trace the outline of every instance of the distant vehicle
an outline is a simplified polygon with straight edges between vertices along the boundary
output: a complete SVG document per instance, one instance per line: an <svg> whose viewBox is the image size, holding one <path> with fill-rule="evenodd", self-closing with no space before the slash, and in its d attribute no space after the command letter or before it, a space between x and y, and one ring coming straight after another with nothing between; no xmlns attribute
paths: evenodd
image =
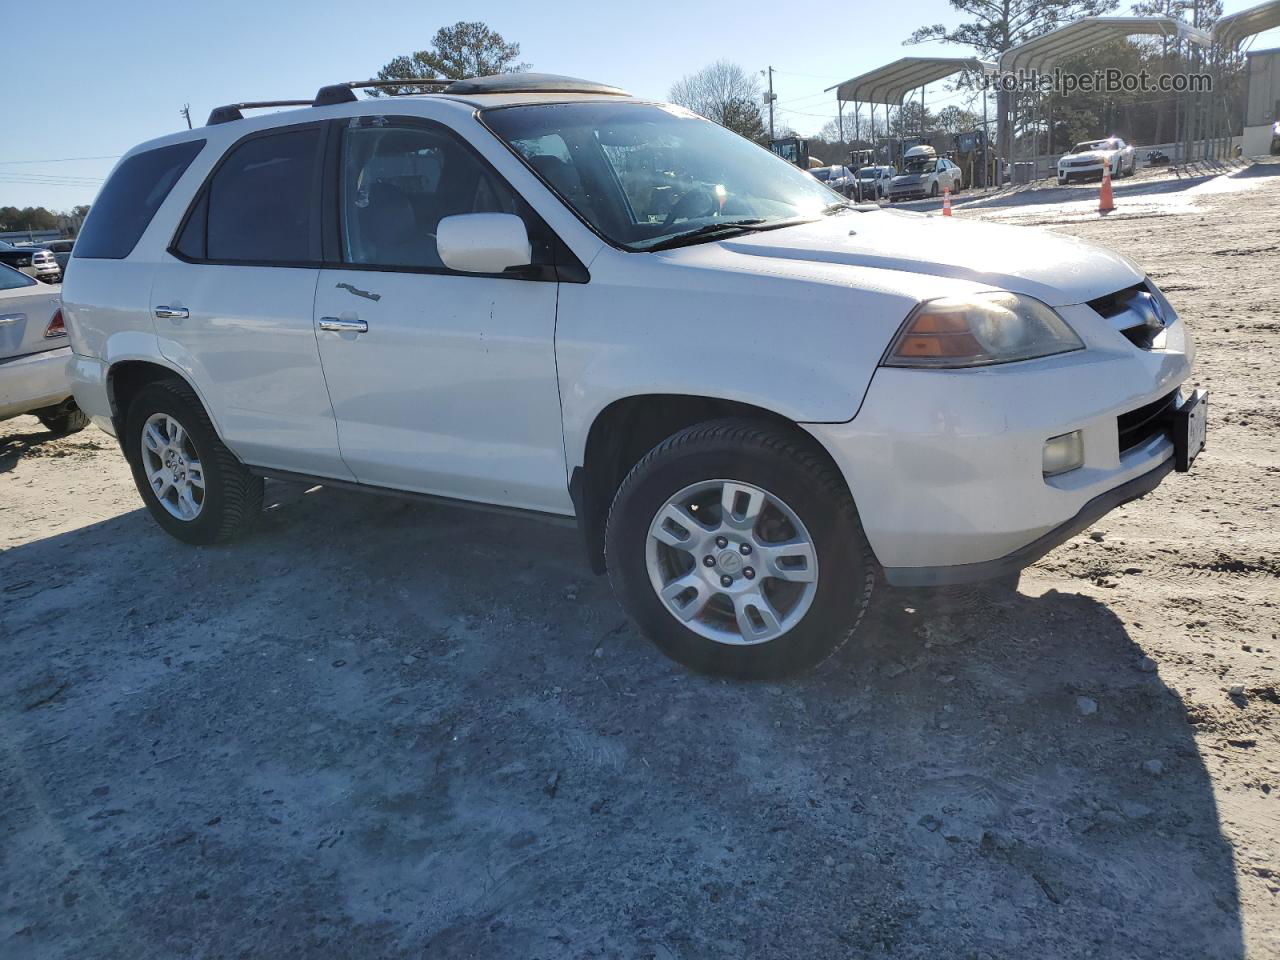
<svg viewBox="0 0 1280 960"><path fill-rule="evenodd" d="M46 242L42 244L43 247L53 253L60 270L64 276L75 243L74 239L60 239Z"/></svg>
<svg viewBox="0 0 1280 960"><path fill-rule="evenodd" d="M1166 165L1170 163L1170 156L1162 150L1156 149L1148 152L1145 159L1148 166L1155 166Z"/></svg>
<svg viewBox="0 0 1280 960"><path fill-rule="evenodd" d="M66 370L71 351L60 307L60 288L42 284L13 268L0 264L0 421L29 413L37 416L46 428L57 434L76 432L88 425L88 419L75 404Z"/></svg>
<svg viewBox="0 0 1280 960"><path fill-rule="evenodd" d="M53 254L42 246L32 247L19 247L4 241L0 241L0 264L4 264L30 276L48 283L58 283L61 278L61 271Z"/></svg>
<svg viewBox="0 0 1280 960"><path fill-rule="evenodd" d="M862 199L872 201L883 199L888 195L889 189L896 171L894 167L887 165L875 165L861 167L856 174L859 183L860 195Z"/></svg>
<svg viewBox="0 0 1280 960"><path fill-rule="evenodd" d="M857 182L855 176L849 168L842 165L833 165L810 169L809 173L829 187L847 198L854 198L857 191Z"/></svg>
<svg viewBox="0 0 1280 960"><path fill-rule="evenodd" d="M940 196L945 188L954 194L962 188L963 174L959 167L948 159L938 157L934 148L922 144L908 150L903 161L904 171L890 180L889 199L893 202L909 199Z"/></svg>
<svg viewBox="0 0 1280 960"><path fill-rule="evenodd" d="M1136 166L1135 149L1118 136L1105 139L1078 143L1058 160L1057 177L1058 185L1066 185L1074 178L1101 178L1105 168L1109 167L1111 178L1117 179L1133 173Z"/></svg>
<svg viewBox="0 0 1280 960"><path fill-rule="evenodd" d="M777 138L770 142L770 149L781 158L803 169L808 169L810 165L807 139L796 137Z"/></svg>

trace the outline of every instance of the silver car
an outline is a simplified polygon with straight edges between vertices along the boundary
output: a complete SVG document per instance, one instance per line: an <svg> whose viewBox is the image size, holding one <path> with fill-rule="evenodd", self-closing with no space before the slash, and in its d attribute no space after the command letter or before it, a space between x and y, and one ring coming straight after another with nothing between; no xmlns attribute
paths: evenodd
<svg viewBox="0 0 1280 960"><path fill-rule="evenodd" d="M66 370L71 351L61 312L60 287L41 283L10 267L0 264L0 421L28 413L37 416L46 428L60 435L85 428L89 421L73 401Z"/></svg>

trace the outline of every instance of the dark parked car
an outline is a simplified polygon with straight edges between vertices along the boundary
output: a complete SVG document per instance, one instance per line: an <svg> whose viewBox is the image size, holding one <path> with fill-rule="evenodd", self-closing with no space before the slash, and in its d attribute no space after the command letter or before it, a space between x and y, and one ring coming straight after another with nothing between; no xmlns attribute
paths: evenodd
<svg viewBox="0 0 1280 960"><path fill-rule="evenodd" d="M0 241L0 262L37 279L52 283L60 282L62 272L53 254L42 246L26 247L18 247L4 241Z"/></svg>

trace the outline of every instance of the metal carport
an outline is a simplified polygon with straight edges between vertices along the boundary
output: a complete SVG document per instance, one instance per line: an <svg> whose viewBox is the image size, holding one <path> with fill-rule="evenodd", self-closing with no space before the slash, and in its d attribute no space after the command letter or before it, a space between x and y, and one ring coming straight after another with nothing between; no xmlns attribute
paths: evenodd
<svg viewBox="0 0 1280 960"><path fill-rule="evenodd" d="M905 57L898 60L828 88L824 92L836 91L838 115L843 138L843 105L851 101L855 106L855 139L860 135L858 130L860 106L865 103L871 107L872 138L874 143L875 109L876 104L885 105L885 128L888 129L888 107L901 106L909 93L917 88L921 90L922 117L924 101L924 88L929 84L966 70L988 72L994 70L994 65L975 58L917 57ZM985 124L986 102L985 94L983 99Z"/></svg>
<svg viewBox="0 0 1280 960"><path fill-rule="evenodd" d="M1005 74L1039 75L1065 60L1108 42L1138 35L1159 36L1203 47L1210 46L1210 33L1171 17L1128 16L1124 17L1085 17L1005 51L999 58L1000 71ZM1011 98L1008 122L1011 160L1016 153L1017 96ZM1189 104L1186 109L1188 121L1194 110ZM1033 141L1031 152L1034 161L1037 149ZM1190 123L1183 123L1184 130L1188 129Z"/></svg>

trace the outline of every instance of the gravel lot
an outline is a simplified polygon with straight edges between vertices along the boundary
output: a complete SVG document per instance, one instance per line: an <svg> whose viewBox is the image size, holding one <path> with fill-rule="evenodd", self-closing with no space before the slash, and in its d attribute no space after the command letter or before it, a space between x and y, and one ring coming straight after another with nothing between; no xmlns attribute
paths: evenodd
<svg viewBox="0 0 1280 960"><path fill-rule="evenodd" d="M1041 205L965 204L956 214L1034 222L1121 248L1148 266L1190 323L1200 346L1198 379L1212 390L1210 445L1193 472L1109 517L1026 572L1019 595L969 591L924 610L882 600L864 637L815 674L782 684L735 684L691 675L667 661L632 631L604 582L585 573L573 530L380 498L271 483L262 529L234 547L193 549L167 538L143 511L115 443L95 430L54 441L29 417L0 425L0 957L25 957L938 958L1280 956L1280 820L1273 791L1280 783L1280 529L1280 164L1258 164L1233 177L1149 191L1105 220L1049 192Z"/></svg>

